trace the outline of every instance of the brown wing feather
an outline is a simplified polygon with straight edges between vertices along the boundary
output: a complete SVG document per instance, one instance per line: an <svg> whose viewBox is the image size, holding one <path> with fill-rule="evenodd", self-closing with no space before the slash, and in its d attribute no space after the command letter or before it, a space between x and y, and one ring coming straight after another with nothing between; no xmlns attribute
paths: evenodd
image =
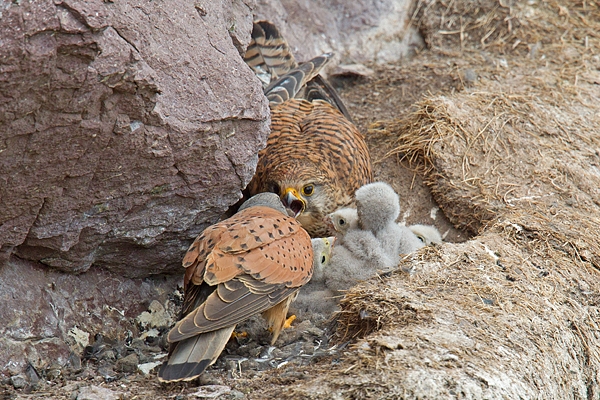
<svg viewBox="0 0 600 400"><path fill-rule="evenodd" d="M246 209L225 220L208 227L192 244L183 259L183 265L186 269L184 280L184 285L194 284L199 285L207 278L212 285L229 280L239 273L239 269L234 268L236 264L229 255L245 253L278 240L283 237L297 234L303 230L300 224L294 219L284 215L272 208L259 206Z"/></svg>
<svg viewBox="0 0 600 400"><path fill-rule="evenodd" d="M299 97L298 95L308 82L315 78L332 57L333 53L325 53L308 61L288 72L283 76L270 84L264 91L265 94L269 101L271 107L273 107L295 97Z"/></svg>
<svg viewBox="0 0 600 400"><path fill-rule="evenodd" d="M258 313L266 311L297 292L299 288L292 288L281 285L267 284L245 275L244 279L240 277L234 279L234 284L223 283L219 285L218 289L211 294L204 303L179 321L169 333L168 338L169 342L177 342L199 334L219 329L242 322L249 317Z"/></svg>
<svg viewBox="0 0 600 400"><path fill-rule="evenodd" d="M274 284L283 283L290 287L299 287L307 283L312 275L312 270L313 266L312 259L313 254L309 235L303 230L296 234L271 243L244 255L244 260L237 260L242 266L245 272L258 280Z"/></svg>
<svg viewBox="0 0 600 400"><path fill-rule="evenodd" d="M232 217L233 222L229 226L226 233L221 235L218 247L222 251L229 254L240 254L276 241L283 237L295 234L302 230L301 225L292 218L288 217L273 209L268 207L251 207L240 212Z"/></svg>
<svg viewBox="0 0 600 400"><path fill-rule="evenodd" d="M218 223L205 230L192 245L184 258L184 265L187 265L184 305L187 314L175 326L168 335L169 342L177 342L199 334L236 324L255 314L271 308L295 293L312 275L312 247L310 237L294 218L289 217L269 207L255 206L241 211L232 217ZM207 295L208 291L197 290L197 283L216 286L216 290ZM199 303L194 297L202 294L206 297L205 301L193 310L191 306Z"/></svg>
<svg viewBox="0 0 600 400"><path fill-rule="evenodd" d="M258 74L266 72L270 73L272 80L283 75L297 66L296 62L288 44L275 25L269 21L264 20L260 20L253 23L252 39L244 56L244 61Z"/></svg>

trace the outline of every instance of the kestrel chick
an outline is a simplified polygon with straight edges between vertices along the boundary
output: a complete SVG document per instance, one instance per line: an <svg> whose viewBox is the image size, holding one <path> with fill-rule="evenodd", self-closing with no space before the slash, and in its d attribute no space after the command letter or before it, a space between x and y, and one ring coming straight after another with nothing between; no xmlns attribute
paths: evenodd
<svg viewBox="0 0 600 400"><path fill-rule="evenodd" d="M343 104L333 89L318 73L332 55L325 54L298 66L289 52L289 47L275 28L265 21L259 21L260 25L255 31L264 33L251 44L251 55L245 58L254 69L266 69L279 78L265 89L265 95L269 98L271 109L271 132L265 148L260 152L256 173L248 187L250 195L262 192L272 192L279 195L284 205L295 213L297 219L312 237L325 237L332 233L324 220L325 216L339 208L352 204L355 190L372 180L372 173L369 152L363 137L351 121ZM285 66L292 69L283 74ZM264 66L255 65L264 61Z"/></svg>
<svg viewBox="0 0 600 400"><path fill-rule="evenodd" d="M438 244L442 243L442 238L440 232L435 227L430 225L424 225L418 224L414 225L407 226L425 245Z"/></svg>
<svg viewBox="0 0 600 400"><path fill-rule="evenodd" d="M363 229L371 231L380 242L385 252L394 264L398 263L400 254L410 253L424 246L423 242L421 242L408 227L399 225L395 222L400 212L399 197L390 185L383 182L375 182L364 186L356 191L356 199L357 211L359 218L359 226Z"/></svg>
<svg viewBox="0 0 600 400"><path fill-rule="evenodd" d="M311 280L301 288L296 299L292 305L293 312L301 315L309 315L314 322L316 313L320 315L324 320L326 318L337 309L337 303L334 298L334 293L325 286L325 272L329 267L333 246L335 239L333 236L328 238L322 238L312 239L314 258L313 262L314 270Z"/></svg>
<svg viewBox="0 0 600 400"><path fill-rule="evenodd" d="M171 344L168 361L161 366L158 374L161 381L186 381L196 378L210 365L214 363L229 339L236 325L257 313L261 313L273 331L273 344L276 340L284 324L289 305L295 297L300 287L309 281L313 273L313 249L309 235L294 218L288 216L278 197L271 193L262 193L251 198L241 206L236 214L205 229L189 248L183 260L183 265L186 269L184 280L184 299L181 319L168 334L168 340ZM323 252L319 246L319 255Z"/></svg>
<svg viewBox="0 0 600 400"><path fill-rule="evenodd" d="M392 259L387 255L378 238L370 231L359 229L350 229L343 237L341 242L336 244L333 250L330 264L324 271L326 286L330 289L338 292L343 291L355 285L358 281L366 280L375 276L379 273L388 271L396 266Z"/></svg>
<svg viewBox="0 0 600 400"><path fill-rule="evenodd" d="M359 225L358 222L358 217L357 210L353 208L346 207L337 210L332 213L328 214L325 218L326 223L335 231L337 236L343 237L349 229L357 229Z"/></svg>

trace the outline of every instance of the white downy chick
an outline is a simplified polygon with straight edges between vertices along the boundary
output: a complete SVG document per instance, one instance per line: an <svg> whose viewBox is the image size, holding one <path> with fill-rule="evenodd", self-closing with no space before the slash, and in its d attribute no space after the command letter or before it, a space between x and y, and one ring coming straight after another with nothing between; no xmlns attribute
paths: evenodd
<svg viewBox="0 0 600 400"><path fill-rule="evenodd" d="M399 215L400 211L399 197L389 184L382 182L376 182L362 186L356 192L356 201L360 227L365 230L370 230L380 242L386 254L395 266L399 261L399 255L412 252L424 246L424 245L414 234L410 229L405 226L400 226L395 222Z"/></svg>
<svg viewBox="0 0 600 400"><path fill-rule="evenodd" d="M314 270L311 280L300 289L295 301L291 305L289 310L300 317L308 317L314 322L327 319L332 313L338 309L335 297L335 293L327 288L325 282L325 271L330 267L333 247L335 240L334 236L327 238L318 238L312 239L312 243L314 256Z"/></svg>
<svg viewBox="0 0 600 400"><path fill-rule="evenodd" d="M431 225L425 225L418 224L409 226L408 227L425 245L438 244L442 244L442 237L440 233L436 227Z"/></svg>
<svg viewBox="0 0 600 400"><path fill-rule="evenodd" d="M326 222L333 227L336 232L336 236L343 237L349 229L358 229L358 214L356 209L347 207L348 208L341 208L327 215Z"/></svg>
<svg viewBox="0 0 600 400"><path fill-rule="evenodd" d="M370 279L379 273L388 271L396 266L387 255L382 247L380 242L372 232L359 229L351 229L344 236L334 247L330 265L325 270L325 283L327 287L339 294L344 291L355 285L358 281Z"/></svg>

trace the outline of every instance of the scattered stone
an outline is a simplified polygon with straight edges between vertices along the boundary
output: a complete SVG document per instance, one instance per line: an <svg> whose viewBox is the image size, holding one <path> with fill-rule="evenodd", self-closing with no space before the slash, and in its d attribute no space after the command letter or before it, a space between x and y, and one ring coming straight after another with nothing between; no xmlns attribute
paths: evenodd
<svg viewBox="0 0 600 400"><path fill-rule="evenodd" d="M170 314L166 312L165 307L159 302L157 300L153 300L150 304L148 308L149 311L144 311L136 318L136 322L143 328L166 328L172 325L173 321Z"/></svg>
<svg viewBox="0 0 600 400"><path fill-rule="evenodd" d="M113 361L117 359L117 357L114 350L107 350L102 353L101 360L106 360Z"/></svg>
<svg viewBox="0 0 600 400"><path fill-rule="evenodd" d="M36 387L40 381L40 376L34 366L30 363L29 363L26 368L25 373L27 380L32 387Z"/></svg>
<svg viewBox="0 0 600 400"><path fill-rule="evenodd" d="M62 375L62 369L61 365L57 363L53 363L51 366L46 369L45 374L45 378L49 381L54 381L59 379Z"/></svg>
<svg viewBox="0 0 600 400"><path fill-rule="evenodd" d="M138 369L139 359L138 355L136 353L132 353L125 357L120 359L116 363L116 367L117 371L128 373L133 373Z"/></svg>
<svg viewBox="0 0 600 400"><path fill-rule="evenodd" d="M90 336L89 332L84 331L80 329L76 326L75 326L69 330L68 334L75 342L80 348L82 350L89 346L90 342L89 338Z"/></svg>
<svg viewBox="0 0 600 400"><path fill-rule="evenodd" d="M121 399L121 393L109 389L94 385L81 388L77 394L76 400L117 400Z"/></svg>
<svg viewBox="0 0 600 400"><path fill-rule="evenodd" d="M78 355L73 352L71 352L68 359L67 363L67 367L69 368L72 373L77 373L81 371L82 370L81 359Z"/></svg>
<svg viewBox="0 0 600 400"><path fill-rule="evenodd" d="M355 76L368 77L373 75L374 71L362 64L346 64L337 66L332 74L334 76Z"/></svg>
<svg viewBox="0 0 600 400"><path fill-rule="evenodd" d="M111 382L116 380L117 379L117 375L116 374L110 365L103 365L98 368L98 373L103 380L107 382Z"/></svg>
<svg viewBox="0 0 600 400"><path fill-rule="evenodd" d="M242 399L246 397L245 394L237 390L232 390L227 393L227 398L230 399Z"/></svg>
<svg viewBox="0 0 600 400"><path fill-rule="evenodd" d="M24 388L27 384L28 383L26 378L24 374L17 374L19 375L12 376L11 379L11 383L15 389L20 389Z"/></svg>
<svg viewBox="0 0 600 400"><path fill-rule="evenodd" d="M220 379L212 374L211 371L207 371L202 374L198 379L198 381L199 385L203 386L212 385L217 385L221 384L221 383Z"/></svg>
<svg viewBox="0 0 600 400"><path fill-rule="evenodd" d="M149 338L157 338L160 336L160 332L156 328L152 328L144 332L140 335L140 339L147 342ZM140 318L139 315L138 318Z"/></svg>
<svg viewBox="0 0 600 400"><path fill-rule="evenodd" d="M137 367L140 372L145 375L148 375L153 369L162 364L162 362L160 361L153 361L155 362L151 362L140 364Z"/></svg>
<svg viewBox="0 0 600 400"><path fill-rule="evenodd" d="M200 398L216 398L222 395L231 391L231 387L220 385L208 385L198 388L200 389L196 392L190 395Z"/></svg>

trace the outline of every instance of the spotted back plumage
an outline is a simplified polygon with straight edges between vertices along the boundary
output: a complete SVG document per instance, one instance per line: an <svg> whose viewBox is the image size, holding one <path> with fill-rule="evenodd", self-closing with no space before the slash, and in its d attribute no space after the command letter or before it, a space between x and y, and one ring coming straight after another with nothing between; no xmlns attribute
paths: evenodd
<svg viewBox="0 0 600 400"><path fill-rule="evenodd" d="M273 328L273 344L283 327L289 305L296 296L299 288L312 278L314 259L311 238L295 219L286 215L277 196L272 194L262 194L248 200L249 208L243 208L233 216L209 227L195 240L184 257L183 265L186 269L184 280L184 300L181 318L166 337L171 344L168 360L159 368L159 379L163 381L193 380L215 361L224 348L236 325L257 313L262 313L268 325Z"/></svg>
<svg viewBox="0 0 600 400"><path fill-rule="evenodd" d="M182 262L186 270L184 281L185 288L191 284L199 285L203 282L214 285L227 281L241 274L247 274L269 283L277 283L292 287L300 287L309 280L312 273L312 251L310 238L297 220L269 207L255 206L241 211L231 217L208 228L192 243Z"/></svg>

